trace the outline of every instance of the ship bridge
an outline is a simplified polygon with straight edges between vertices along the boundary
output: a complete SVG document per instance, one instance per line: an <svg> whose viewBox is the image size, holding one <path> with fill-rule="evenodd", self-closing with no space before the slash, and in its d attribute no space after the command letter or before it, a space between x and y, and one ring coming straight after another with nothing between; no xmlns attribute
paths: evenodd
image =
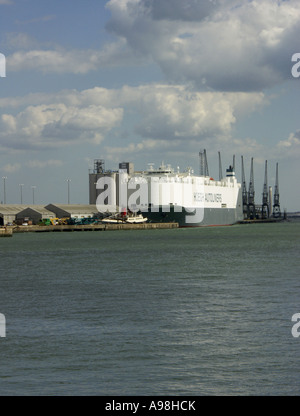
<svg viewBox="0 0 300 416"><path fill-rule="evenodd" d="M151 174L170 174L174 173L174 169L171 168L171 165L164 165L164 162L162 162L162 163L158 169L154 169L153 165L155 165L151 163L147 165L149 166L148 170L144 173Z"/></svg>

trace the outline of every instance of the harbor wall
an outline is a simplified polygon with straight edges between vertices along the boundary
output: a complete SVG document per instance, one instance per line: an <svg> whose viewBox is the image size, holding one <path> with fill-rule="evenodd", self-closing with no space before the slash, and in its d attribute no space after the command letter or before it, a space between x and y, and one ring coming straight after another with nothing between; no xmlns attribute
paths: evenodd
<svg viewBox="0 0 300 416"><path fill-rule="evenodd" d="M6 227L4 228L0 228L0 237L11 237L13 233L13 231L11 227Z"/></svg>
<svg viewBox="0 0 300 416"><path fill-rule="evenodd" d="M178 223L144 223L140 224L108 224L86 225L58 225L38 226L32 225L22 226L18 226L13 228L13 233L39 232L65 232L88 231L103 231L126 230L138 230L161 229L171 229L178 228Z"/></svg>

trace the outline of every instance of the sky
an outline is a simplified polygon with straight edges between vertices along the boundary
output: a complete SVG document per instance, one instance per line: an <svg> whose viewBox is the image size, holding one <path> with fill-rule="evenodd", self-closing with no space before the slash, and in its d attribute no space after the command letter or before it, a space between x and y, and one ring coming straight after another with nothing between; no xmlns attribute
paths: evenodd
<svg viewBox="0 0 300 416"><path fill-rule="evenodd" d="M0 200L10 204L21 203L35 204L67 203L69 186L71 203L88 204L88 175L95 159L104 159L106 169L117 169L120 161L133 162L136 170L145 170L151 162L157 167L163 162L182 169L190 167L199 174L199 151L206 149L210 176L219 178L218 152L221 153L223 170L232 163L234 154L237 179L241 182L241 155L244 160L247 188L249 184L251 157L254 161L255 203L261 203L264 179L265 160L268 160L268 185L274 188L276 163L279 167L279 185L281 210L300 211L299 185L300 137L300 76L299 55L292 62L292 56L300 52L300 0L294 0L183 0L0 0L0 52L5 59L0 60L0 75L5 63L5 75L0 78Z"/></svg>

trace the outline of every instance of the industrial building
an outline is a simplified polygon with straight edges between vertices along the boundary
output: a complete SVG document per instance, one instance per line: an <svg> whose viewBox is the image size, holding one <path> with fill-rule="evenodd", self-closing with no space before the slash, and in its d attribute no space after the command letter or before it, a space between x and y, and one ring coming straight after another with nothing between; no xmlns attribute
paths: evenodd
<svg viewBox="0 0 300 416"><path fill-rule="evenodd" d="M97 209L96 205L67 204L50 204L45 207L46 209L55 215L56 218L91 218L99 213Z"/></svg>
<svg viewBox="0 0 300 416"><path fill-rule="evenodd" d="M96 205L72 204L50 204L46 206L40 205L28 205L14 204L10 205L6 204L0 204L0 225L5 226L14 223L21 224L25 223L35 225L39 224L41 220L60 218L92 218L100 215ZM103 209L103 213L107 212L108 208L106 205Z"/></svg>
<svg viewBox="0 0 300 416"><path fill-rule="evenodd" d="M12 223L16 220L16 216L19 212L25 208L25 206L20 204L1 204L0 207L0 225L4 226L8 224Z"/></svg>
<svg viewBox="0 0 300 416"><path fill-rule="evenodd" d="M112 212L116 211L116 207L118 207L119 203L119 189L118 191L119 177L120 173L126 173L129 175L134 175L134 167L133 163L129 162L125 162L119 163L119 170L105 170L105 164L103 159L95 159L94 162L94 169L89 171L89 204L96 204L100 191L96 186L97 182L100 178L110 178L112 179L111 183L114 184L115 189L111 189L111 191L104 202L103 210L108 210ZM97 203L98 209L99 207Z"/></svg>
<svg viewBox="0 0 300 416"><path fill-rule="evenodd" d="M16 222L19 223L31 223L32 225L36 225L40 223L41 220L47 219L51 219L55 218L55 214L52 212L46 209L44 206L40 205L36 205L25 208L16 214Z"/></svg>

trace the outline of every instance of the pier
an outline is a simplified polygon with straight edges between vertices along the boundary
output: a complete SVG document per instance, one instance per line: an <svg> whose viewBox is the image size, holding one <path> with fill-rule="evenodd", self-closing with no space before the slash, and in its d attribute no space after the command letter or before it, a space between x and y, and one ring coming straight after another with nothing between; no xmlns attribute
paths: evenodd
<svg viewBox="0 0 300 416"><path fill-rule="evenodd" d="M153 223L131 224L126 223L122 224L112 224L80 225L49 225L45 226L33 225L27 225L12 227L11 233L43 232L65 232L100 231L130 230L138 230L161 229L173 229L179 227L178 223Z"/></svg>

